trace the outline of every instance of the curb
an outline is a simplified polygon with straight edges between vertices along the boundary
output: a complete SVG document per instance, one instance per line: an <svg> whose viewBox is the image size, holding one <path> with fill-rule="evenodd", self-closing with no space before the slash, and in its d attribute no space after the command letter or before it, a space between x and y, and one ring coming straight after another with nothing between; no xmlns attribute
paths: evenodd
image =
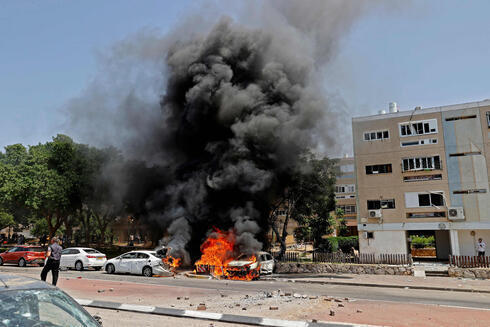
<svg viewBox="0 0 490 327"><path fill-rule="evenodd" d="M113 310L117 310L166 316L216 321L238 324L243 324L257 326L280 327L377 327L372 325L355 324L336 322L314 322L298 321L275 319L258 317L216 313L201 311L197 311L169 308L127 304L105 301L79 299L75 299L81 306L89 307Z"/></svg>
<svg viewBox="0 0 490 327"><path fill-rule="evenodd" d="M292 283L297 283L334 285L355 286L369 287L388 288L408 289L425 290L448 291L460 292L473 293L486 293L490 294L490 290L466 289L446 287L421 286L413 285L382 284L361 283L351 282L320 281L310 280L285 279L276 278L262 278L259 280L272 281L284 281Z"/></svg>

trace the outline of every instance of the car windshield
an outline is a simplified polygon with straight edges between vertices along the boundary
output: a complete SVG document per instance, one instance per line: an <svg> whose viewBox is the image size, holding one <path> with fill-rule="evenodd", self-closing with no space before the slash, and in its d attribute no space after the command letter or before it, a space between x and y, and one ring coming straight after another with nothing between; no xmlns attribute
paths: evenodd
<svg viewBox="0 0 490 327"><path fill-rule="evenodd" d="M92 249L82 249L87 253L100 253L98 250Z"/></svg>
<svg viewBox="0 0 490 327"><path fill-rule="evenodd" d="M38 289L34 290L15 290L0 293L0 326L5 327L29 326L44 327L99 327L92 317L68 296L60 290L56 289Z"/></svg>

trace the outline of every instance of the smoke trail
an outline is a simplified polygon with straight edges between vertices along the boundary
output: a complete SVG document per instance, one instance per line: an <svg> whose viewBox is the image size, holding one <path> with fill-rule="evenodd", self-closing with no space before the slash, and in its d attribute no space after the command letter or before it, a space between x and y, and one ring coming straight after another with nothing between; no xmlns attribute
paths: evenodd
<svg viewBox="0 0 490 327"><path fill-rule="evenodd" d="M267 219L270 201L281 180L295 171L300 157L307 149L333 149L338 131L336 112L319 90L317 70L335 54L341 37L365 9L361 2L328 1L307 1L306 5L293 1L273 1L260 7L244 7L250 26L242 25L224 16L214 25L189 21L169 35L161 37L152 33L141 34L118 45L106 60L102 76L79 98L69 104L68 111L75 126L83 126L82 130L101 141L122 147L128 157L140 159L149 169L145 170L165 177L165 183L146 183L141 189L145 199L141 214L168 227L173 255L189 258L187 250L196 251L212 226L236 231L238 252L252 253L263 247L257 236L267 230ZM94 122L106 133L90 129ZM116 80L112 88L105 85L111 80ZM160 104L160 111L156 110L156 101Z"/></svg>

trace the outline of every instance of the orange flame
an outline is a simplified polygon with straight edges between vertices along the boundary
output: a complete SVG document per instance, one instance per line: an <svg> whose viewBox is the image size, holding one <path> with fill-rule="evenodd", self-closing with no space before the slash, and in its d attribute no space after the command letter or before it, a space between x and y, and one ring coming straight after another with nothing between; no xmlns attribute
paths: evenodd
<svg viewBox="0 0 490 327"><path fill-rule="evenodd" d="M254 255L246 259L249 263L242 266L229 266L229 263L234 260L235 234L231 231L226 232L215 228L214 233L209 236L201 246L201 251L202 255L200 259L195 262L196 271L198 266L204 266L208 268L210 273L216 277L237 280L251 280L259 277L260 266L252 268L257 261Z"/></svg>
<svg viewBox="0 0 490 327"><path fill-rule="evenodd" d="M172 268L178 268L181 264L182 262L181 258L175 258L171 256L168 256L164 258L163 257L162 261L167 264Z"/></svg>

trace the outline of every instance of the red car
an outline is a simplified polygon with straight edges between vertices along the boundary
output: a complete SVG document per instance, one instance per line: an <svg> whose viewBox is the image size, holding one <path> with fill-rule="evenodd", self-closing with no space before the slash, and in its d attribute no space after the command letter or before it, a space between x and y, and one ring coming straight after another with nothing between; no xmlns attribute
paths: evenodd
<svg viewBox="0 0 490 327"><path fill-rule="evenodd" d="M24 267L28 264L38 264L43 267L45 259L45 249L39 246L25 246L23 245L14 247L7 251L0 254L0 265L3 265L5 263L12 263L17 264L21 267Z"/></svg>

